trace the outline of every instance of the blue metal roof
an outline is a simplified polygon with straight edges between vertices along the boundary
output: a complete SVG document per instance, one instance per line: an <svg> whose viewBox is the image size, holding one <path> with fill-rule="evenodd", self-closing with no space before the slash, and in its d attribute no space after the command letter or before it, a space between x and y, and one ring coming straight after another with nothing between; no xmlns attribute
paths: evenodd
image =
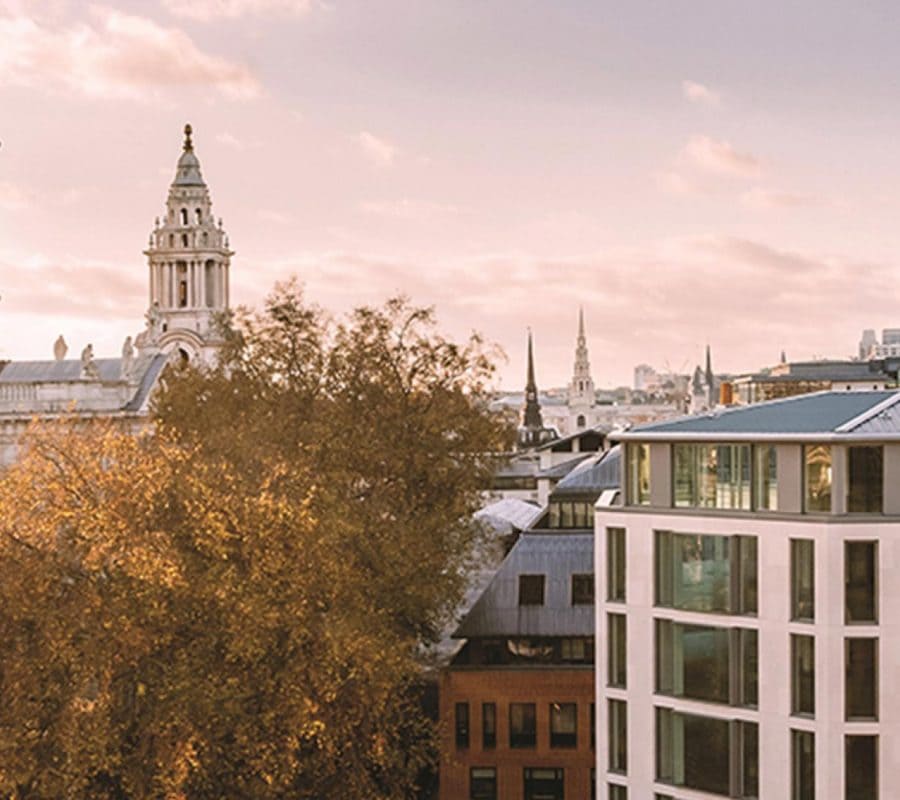
<svg viewBox="0 0 900 800"><path fill-rule="evenodd" d="M722 435L796 435L847 433L855 433L867 416L877 414L882 408L895 405L900 398L900 392L893 391L819 392L745 406L725 408L719 411L639 426L616 437L626 440L638 440L647 434L651 439L663 438L667 435ZM858 421L858 425L847 427L852 421Z"/></svg>
<svg viewBox="0 0 900 800"><path fill-rule="evenodd" d="M561 480L551 493L551 497L556 497L562 495L587 495L598 496L603 490L611 488L619 488L620 484L621 454L621 446L617 445L609 450L594 456L580 464Z"/></svg>

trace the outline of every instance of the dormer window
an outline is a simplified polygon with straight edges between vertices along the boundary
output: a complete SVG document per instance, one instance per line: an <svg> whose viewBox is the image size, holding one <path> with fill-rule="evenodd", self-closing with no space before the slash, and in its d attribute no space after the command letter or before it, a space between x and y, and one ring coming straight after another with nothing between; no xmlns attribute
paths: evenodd
<svg viewBox="0 0 900 800"><path fill-rule="evenodd" d="M519 577L519 591L518 606L544 606L545 575L541 574L521 574Z"/></svg>
<svg viewBox="0 0 900 800"><path fill-rule="evenodd" d="M182 208L180 212L181 220L181 224L185 226L188 225L188 212L186 208Z"/></svg>

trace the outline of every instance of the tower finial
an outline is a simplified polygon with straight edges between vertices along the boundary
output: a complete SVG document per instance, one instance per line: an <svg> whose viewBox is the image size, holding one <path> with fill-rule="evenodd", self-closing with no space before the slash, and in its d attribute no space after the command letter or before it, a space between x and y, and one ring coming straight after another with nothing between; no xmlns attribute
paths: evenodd
<svg viewBox="0 0 900 800"><path fill-rule="evenodd" d="M184 144L184 151L190 151L193 149L191 137L192 133L192 128L189 123L185 125L184 130L185 137Z"/></svg>

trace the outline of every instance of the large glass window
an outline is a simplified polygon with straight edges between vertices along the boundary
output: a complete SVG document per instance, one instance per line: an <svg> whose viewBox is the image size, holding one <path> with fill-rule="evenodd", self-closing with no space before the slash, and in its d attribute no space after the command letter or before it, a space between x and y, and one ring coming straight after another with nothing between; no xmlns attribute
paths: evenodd
<svg viewBox="0 0 900 800"><path fill-rule="evenodd" d="M792 762L791 771L791 800L815 800L815 740L813 732L805 731L791 730L791 758Z"/></svg>
<svg viewBox="0 0 900 800"><path fill-rule="evenodd" d="M594 521L594 508L592 503L588 502L564 501L553 501L549 504L548 527L556 529L592 529Z"/></svg>
<svg viewBox="0 0 900 800"><path fill-rule="evenodd" d="M845 541L845 623L877 623L877 579L878 557L877 542L867 541Z"/></svg>
<svg viewBox="0 0 900 800"><path fill-rule="evenodd" d="M859 513L881 513L883 509L883 448L879 446L850 446L847 451L848 479L847 511Z"/></svg>
<svg viewBox="0 0 900 800"><path fill-rule="evenodd" d="M878 800L878 736L845 736L845 800Z"/></svg>
<svg viewBox="0 0 900 800"><path fill-rule="evenodd" d="M469 745L469 705L466 701L455 704L455 738L457 748L467 748Z"/></svg>
<svg viewBox="0 0 900 800"><path fill-rule="evenodd" d="M676 444L673 448L674 505L678 507L696 507L749 510L751 506L751 450L749 445L724 444L720 445Z"/></svg>
<svg viewBox="0 0 900 800"><path fill-rule="evenodd" d="M755 723L723 720L657 708L657 780L671 784L730 797L749 798L758 796L758 729Z"/></svg>
<svg viewBox="0 0 900 800"><path fill-rule="evenodd" d="M509 732L511 748L531 748L536 746L536 705L532 703L509 703Z"/></svg>
<svg viewBox="0 0 900 800"><path fill-rule="evenodd" d="M845 702L846 720L877 719L878 707L877 684L878 680L877 657L878 641L874 638L847 638L845 642Z"/></svg>
<svg viewBox="0 0 900 800"><path fill-rule="evenodd" d="M831 512L832 477L832 451L830 446L826 445L804 446L805 476L805 510L816 512Z"/></svg>
<svg viewBox="0 0 900 800"><path fill-rule="evenodd" d="M627 707L625 701L615 700L608 700L609 767L610 772L627 773Z"/></svg>
<svg viewBox="0 0 900 800"><path fill-rule="evenodd" d="M657 691L662 694L704 701L735 705L754 706L758 704L758 638L756 630L681 624L668 620L656 620L657 673Z"/></svg>
<svg viewBox="0 0 900 800"><path fill-rule="evenodd" d="M625 614L607 614L608 658L608 682L610 686L626 688L627 658L626 619Z"/></svg>
<svg viewBox="0 0 900 800"><path fill-rule="evenodd" d="M658 530L655 535L656 560L656 603L661 606L694 611L735 614L755 614L757 609L757 549L755 537L679 534Z"/></svg>
<svg viewBox="0 0 900 800"><path fill-rule="evenodd" d="M650 466L649 445L644 443L627 443L626 449L627 459L628 489L628 499L631 505L639 505L650 504Z"/></svg>
<svg viewBox="0 0 900 800"><path fill-rule="evenodd" d="M626 554L625 549L626 541L624 528L606 528L607 544L607 600L618 602L626 602Z"/></svg>
<svg viewBox="0 0 900 800"><path fill-rule="evenodd" d="M549 709L550 733L550 746L554 748L575 748L577 744L577 705L573 703L551 703Z"/></svg>
<svg viewBox="0 0 900 800"><path fill-rule="evenodd" d="M491 749L496 747L497 726L496 723L496 704L492 702L482 704L482 743L483 749Z"/></svg>
<svg viewBox="0 0 900 800"><path fill-rule="evenodd" d="M792 713L814 716L815 712L815 641L813 636L791 634L791 645L792 681L791 689L792 703Z"/></svg>
<svg viewBox="0 0 900 800"><path fill-rule="evenodd" d="M627 787L617 784L610 783L608 796L609 800L628 800Z"/></svg>
<svg viewBox="0 0 900 800"><path fill-rule="evenodd" d="M797 621L814 621L815 615L814 592L815 586L814 578L815 570L815 544L813 540L807 539L791 539L790 543L791 579L791 619Z"/></svg>
<svg viewBox="0 0 900 800"><path fill-rule="evenodd" d="M778 506L777 461L776 447L772 445L756 445L754 449L754 485L755 507L761 510L777 510Z"/></svg>
<svg viewBox="0 0 900 800"><path fill-rule="evenodd" d="M470 769L470 800L497 800L497 785L496 768L492 767L474 767Z"/></svg>

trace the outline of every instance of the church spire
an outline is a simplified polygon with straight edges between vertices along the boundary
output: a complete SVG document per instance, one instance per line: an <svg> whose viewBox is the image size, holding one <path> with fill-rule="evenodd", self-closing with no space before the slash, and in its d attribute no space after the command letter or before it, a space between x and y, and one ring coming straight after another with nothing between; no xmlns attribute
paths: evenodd
<svg viewBox="0 0 900 800"><path fill-rule="evenodd" d="M706 363L704 376L707 388L707 402L711 408L716 404L715 389L715 379L711 363L711 352L710 345L706 344Z"/></svg>
<svg viewBox="0 0 900 800"><path fill-rule="evenodd" d="M523 421L524 427L532 429L543 429L543 421L538 396L538 391L535 376L532 334L530 328L528 332L527 357L527 373L525 393L525 404Z"/></svg>
<svg viewBox="0 0 900 800"><path fill-rule="evenodd" d="M578 328L573 375L568 388L568 402L570 407L577 407L582 410L593 407L596 403L595 387L591 376L588 350L586 340L583 308L579 308Z"/></svg>

